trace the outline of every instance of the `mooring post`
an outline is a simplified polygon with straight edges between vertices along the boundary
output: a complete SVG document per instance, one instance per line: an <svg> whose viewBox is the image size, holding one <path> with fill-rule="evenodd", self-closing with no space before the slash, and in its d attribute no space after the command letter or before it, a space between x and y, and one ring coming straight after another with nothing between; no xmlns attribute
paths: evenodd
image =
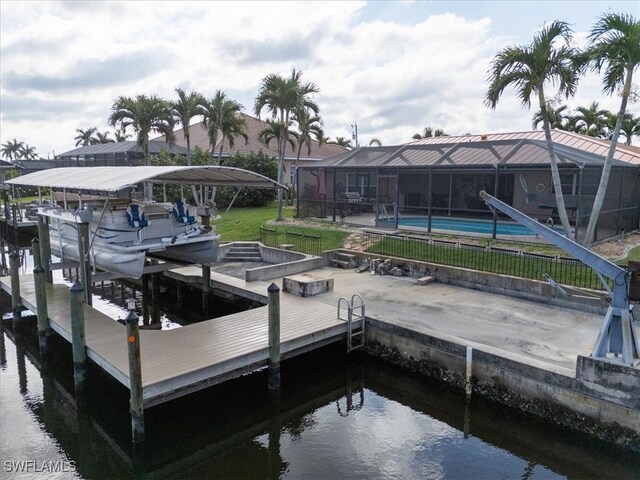
<svg viewBox="0 0 640 480"><path fill-rule="evenodd" d="M50 332L45 284L45 273L41 265L37 264L33 271L34 275L36 299L37 317L37 323L39 342L39 350L43 363L46 361L48 353L48 337Z"/></svg>
<svg viewBox="0 0 640 480"><path fill-rule="evenodd" d="M268 387L270 392L275 394L280 392L280 385L281 381L280 376L280 301L279 296L280 288L273 282L268 288L268 327L269 349L268 380Z"/></svg>
<svg viewBox="0 0 640 480"><path fill-rule="evenodd" d="M51 255L50 238L47 219L43 215L38 215L38 235L40 243L40 251L41 265L45 273L45 278L48 283L53 283L51 267Z"/></svg>
<svg viewBox="0 0 640 480"><path fill-rule="evenodd" d="M208 318L210 307L211 280L211 266L202 264L202 293L203 311Z"/></svg>
<svg viewBox="0 0 640 480"><path fill-rule="evenodd" d="M76 282L69 288L70 298L71 330L75 389L80 404L86 389L86 344L84 322L84 289L82 285Z"/></svg>
<svg viewBox="0 0 640 480"><path fill-rule="evenodd" d="M472 357L473 351L472 347L468 346L466 350L466 376L465 385L466 395L467 399L471 397L472 391Z"/></svg>
<svg viewBox="0 0 640 480"><path fill-rule="evenodd" d="M80 256L80 274L81 282L85 287L84 293L85 295L85 301L88 305L92 305L91 280L91 272L89 260L89 223L84 221L78 224L78 232Z"/></svg>
<svg viewBox="0 0 640 480"><path fill-rule="evenodd" d="M133 298L127 300L129 312L125 319L127 335L130 391L130 408L132 431L132 443L139 444L145 441L143 402L142 378L140 352L139 319L135 311L136 300Z"/></svg>
<svg viewBox="0 0 640 480"><path fill-rule="evenodd" d="M18 211L18 207L16 204L12 204L12 208L13 228L13 243L16 247L18 244Z"/></svg>
<svg viewBox="0 0 640 480"><path fill-rule="evenodd" d="M205 205L204 210L204 215L201 216L204 231L207 232L211 231L210 216L210 207Z"/></svg>
<svg viewBox="0 0 640 480"><path fill-rule="evenodd" d="M12 251L9 256L10 272L11 295L14 330L20 328L21 310L21 301L19 277L20 259L18 254L16 251Z"/></svg>

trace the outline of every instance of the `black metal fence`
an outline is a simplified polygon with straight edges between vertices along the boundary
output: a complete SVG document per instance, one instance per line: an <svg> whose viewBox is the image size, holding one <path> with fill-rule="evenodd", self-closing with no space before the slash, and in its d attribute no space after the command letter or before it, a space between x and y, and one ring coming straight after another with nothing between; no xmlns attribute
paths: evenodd
<svg viewBox="0 0 640 480"><path fill-rule="evenodd" d="M457 267L544 281L550 280L556 283L594 289L604 289L594 270L575 258L560 257L537 254L479 245L432 239L408 235L387 234L363 231L363 248L365 252Z"/></svg>
<svg viewBox="0 0 640 480"><path fill-rule="evenodd" d="M322 235L311 235L301 232L289 229L279 229L260 225L260 240L264 245L274 247L283 247L295 251L312 255L320 255L321 251L322 239Z"/></svg>

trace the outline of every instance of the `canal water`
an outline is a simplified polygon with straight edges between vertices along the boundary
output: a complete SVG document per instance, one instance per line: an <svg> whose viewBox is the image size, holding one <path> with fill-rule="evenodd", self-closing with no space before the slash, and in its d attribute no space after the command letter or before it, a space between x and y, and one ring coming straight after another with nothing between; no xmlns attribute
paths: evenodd
<svg viewBox="0 0 640 480"><path fill-rule="evenodd" d="M87 408L79 409L73 391L72 357L70 345L55 335L51 338L54 354L46 369L40 364L34 318L25 318L25 332L13 332L11 319L3 320L0 354L0 479L54 478L113 479L127 478L228 479L617 479L639 479L640 457L477 397L466 403L464 393L355 352L347 355L345 345L335 345L282 363L282 391L278 400L268 396L267 375L265 369L145 411L147 441L143 451L132 451L127 389L89 363ZM112 305L116 316L121 307ZM182 320L172 317L178 327Z"/></svg>

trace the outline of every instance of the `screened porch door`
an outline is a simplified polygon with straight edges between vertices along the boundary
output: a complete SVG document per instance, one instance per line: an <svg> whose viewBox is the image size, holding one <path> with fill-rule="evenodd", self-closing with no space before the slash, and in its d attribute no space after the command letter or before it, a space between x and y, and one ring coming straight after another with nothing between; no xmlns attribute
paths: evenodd
<svg viewBox="0 0 640 480"><path fill-rule="evenodd" d="M375 213L375 226L385 228L397 228L397 183L398 185L397 175L378 175L377 201L374 209Z"/></svg>

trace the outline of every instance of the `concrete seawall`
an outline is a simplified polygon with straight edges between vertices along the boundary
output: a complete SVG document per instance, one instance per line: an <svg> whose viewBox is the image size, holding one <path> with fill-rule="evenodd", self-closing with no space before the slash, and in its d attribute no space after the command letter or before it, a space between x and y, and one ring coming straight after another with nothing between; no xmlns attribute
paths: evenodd
<svg viewBox="0 0 640 480"><path fill-rule="evenodd" d="M640 370L596 361L587 357L578 357L578 375L568 369L560 367L549 369L548 365L537 365L529 359L518 359L517 355L480 345L473 345L473 392L508 405L615 443L640 453ZM419 332L400 326L367 317L366 339L373 347L368 348L369 352L456 386L464 387L466 362L466 349L468 345Z"/></svg>

